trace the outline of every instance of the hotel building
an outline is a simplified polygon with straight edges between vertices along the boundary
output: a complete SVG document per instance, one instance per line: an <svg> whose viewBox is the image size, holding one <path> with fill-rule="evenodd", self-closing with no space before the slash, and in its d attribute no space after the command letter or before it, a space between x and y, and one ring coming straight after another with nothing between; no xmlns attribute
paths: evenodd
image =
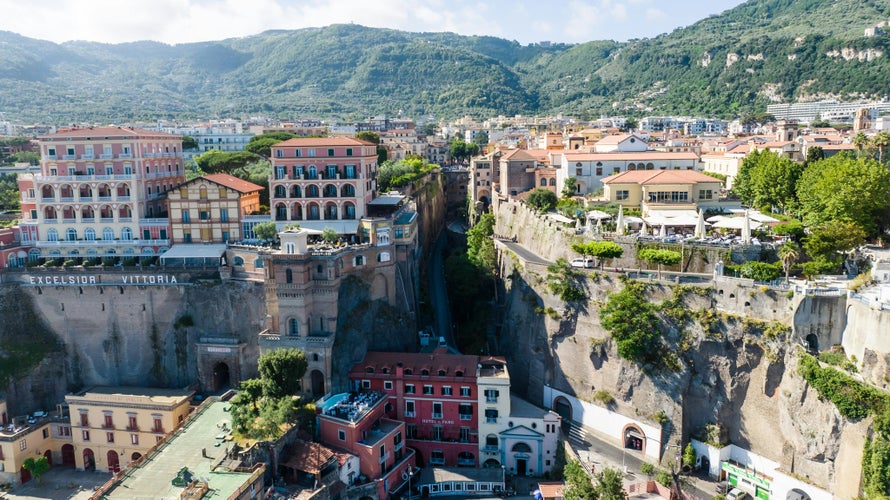
<svg viewBox="0 0 890 500"><path fill-rule="evenodd" d="M166 194L184 182L180 136L124 127L91 127L70 129L38 138L41 157L40 174L20 174L19 185L22 196L22 244L33 242L35 248L30 251L28 259L47 258L117 257L130 255L155 256L170 246Z"/></svg>
<svg viewBox="0 0 890 500"><path fill-rule="evenodd" d="M270 181L270 203L274 219L282 227L291 222L299 222L302 227L320 230L330 226L342 234L356 234L359 219L365 216L367 203L374 198L376 191L377 156L375 144L351 138L294 138L271 146L273 168Z"/></svg>
<svg viewBox="0 0 890 500"><path fill-rule="evenodd" d="M259 194L263 187L224 173L201 176L183 184L179 188L168 193L173 243L224 243L243 240L242 229L242 221L245 216L258 212L260 207Z"/></svg>

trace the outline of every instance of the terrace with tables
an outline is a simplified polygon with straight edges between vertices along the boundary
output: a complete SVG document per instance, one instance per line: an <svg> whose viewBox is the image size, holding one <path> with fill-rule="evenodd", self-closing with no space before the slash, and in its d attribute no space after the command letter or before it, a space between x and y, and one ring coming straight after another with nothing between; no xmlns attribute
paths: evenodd
<svg viewBox="0 0 890 500"><path fill-rule="evenodd" d="M317 407L321 409L322 414L328 416L353 423L359 422L370 410L385 400L386 394L379 391L369 391L367 392L355 392L343 393L331 395L317 402Z"/></svg>

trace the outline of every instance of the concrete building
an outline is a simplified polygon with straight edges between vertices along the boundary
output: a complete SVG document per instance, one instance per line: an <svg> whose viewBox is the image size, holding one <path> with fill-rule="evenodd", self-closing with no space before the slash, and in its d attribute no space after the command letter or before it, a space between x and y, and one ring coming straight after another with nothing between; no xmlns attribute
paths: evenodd
<svg viewBox="0 0 890 500"><path fill-rule="evenodd" d="M699 156L693 152L662 152L643 149L639 151L622 151L586 153L576 152L567 152L563 154L556 178L557 192L561 192L568 177L574 178L576 194L583 195L595 193L602 188L604 179L610 176L630 171L695 170L699 165ZM629 144L634 138L630 137L622 141Z"/></svg>
<svg viewBox="0 0 890 500"><path fill-rule="evenodd" d="M513 149L503 152L498 159L499 164L498 171L499 175L498 184L499 192L505 195L514 196L522 192L535 188L535 171L538 165L537 157L529 153L529 151L524 149Z"/></svg>
<svg viewBox="0 0 890 500"><path fill-rule="evenodd" d="M70 424L75 466L80 470L106 470L116 473L138 460L180 426L191 410L189 402L195 391L184 390L131 387L106 387L98 386L65 398L70 410Z"/></svg>
<svg viewBox="0 0 890 500"><path fill-rule="evenodd" d="M485 155L472 158L470 164L470 195L471 203L475 204L479 203L483 206L487 206L491 201L492 192L499 186L499 160L501 155L501 151L494 151Z"/></svg>
<svg viewBox="0 0 890 500"><path fill-rule="evenodd" d="M8 413L6 401L0 398L0 484L8 483L15 486L32 480L32 474L23 468L24 462L30 458L46 457L50 465L74 465L74 449L72 445L71 428L67 413L61 405L55 412L39 411L29 415L13 416Z"/></svg>
<svg viewBox="0 0 890 500"><path fill-rule="evenodd" d="M198 144L197 150L184 151L184 158L188 159L212 150L227 152L234 152L243 151L246 146L255 134L251 132L244 132L243 123L235 121L222 121L189 126L158 126L159 131L177 135L186 135L192 137Z"/></svg>
<svg viewBox="0 0 890 500"><path fill-rule="evenodd" d="M282 227L291 222L299 222L302 227L320 230L330 226L341 234L356 235L358 221L366 214L366 206L376 195L377 154L375 144L351 138L296 138L273 145L271 149L273 166L270 182L270 203L274 218Z"/></svg>
<svg viewBox="0 0 890 500"><path fill-rule="evenodd" d="M683 170L660 170L654 171L639 170L623 172L603 179L605 199L630 208L640 207L645 218L652 210L692 210L705 209L717 205L722 184L720 180L695 171Z"/></svg>
<svg viewBox="0 0 890 500"><path fill-rule="evenodd" d="M71 129L39 138L41 158L41 174L20 174L19 185L22 196L23 218L20 223L23 242L32 242L36 249L28 258L62 258L66 259L131 256L155 256L170 246L168 227L166 194L184 182L180 136L123 127L92 127Z"/></svg>
<svg viewBox="0 0 890 500"><path fill-rule="evenodd" d="M224 243L243 240L242 225L243 218L258 212L260 207L259 194L263 187L227 174L221 173L202 176L182 184L179 188L168 193L171 230L174 243Z"/></svg>

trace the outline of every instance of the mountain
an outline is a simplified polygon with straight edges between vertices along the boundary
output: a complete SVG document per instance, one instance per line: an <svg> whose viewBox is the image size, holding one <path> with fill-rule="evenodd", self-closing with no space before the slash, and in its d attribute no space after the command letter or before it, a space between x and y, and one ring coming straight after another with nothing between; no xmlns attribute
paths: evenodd
<svg viewBox="0 0 890 500"><path fill-rule="evenodd" d="M111 44L78 41L59 44L27 38L10 32L0 32L0 108L6 119L51 123L88 122L124 123L145 120L244 116L260 114L292 118L298 116L355 118L401 110L408 115L434 114L440 116L565 113L587 117L604 113L641 114L676 113L728 116L764 108L767 103L817 97L886 97L890 62L890 35L863 37L863 29L890 18L890 0L751 0L735 8L658 37L627 42L595 41L582 44L526 45L493 37L463 36L450 33L413 33L348 24L288 31L268 31L254 36L172 46L155 42Z"/></svg>

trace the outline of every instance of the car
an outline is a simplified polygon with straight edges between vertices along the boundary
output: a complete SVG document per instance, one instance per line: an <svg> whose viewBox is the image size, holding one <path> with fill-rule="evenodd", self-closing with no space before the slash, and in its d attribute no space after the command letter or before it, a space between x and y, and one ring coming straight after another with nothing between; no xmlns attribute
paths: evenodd
<svg viewBox="0 0 890 500"><path fill-rule="evenodd" d="M737 488L733 488L730 492L726 494L725 498L728 500L748 500L752 498L751 495Z"/></svg>
<svg viewBox="0 0 890 500"><path fill-rule="evenodd" d="M584 268L594 268L594 260L589 258L576 258L571 261L571 267Z"/></svg>

